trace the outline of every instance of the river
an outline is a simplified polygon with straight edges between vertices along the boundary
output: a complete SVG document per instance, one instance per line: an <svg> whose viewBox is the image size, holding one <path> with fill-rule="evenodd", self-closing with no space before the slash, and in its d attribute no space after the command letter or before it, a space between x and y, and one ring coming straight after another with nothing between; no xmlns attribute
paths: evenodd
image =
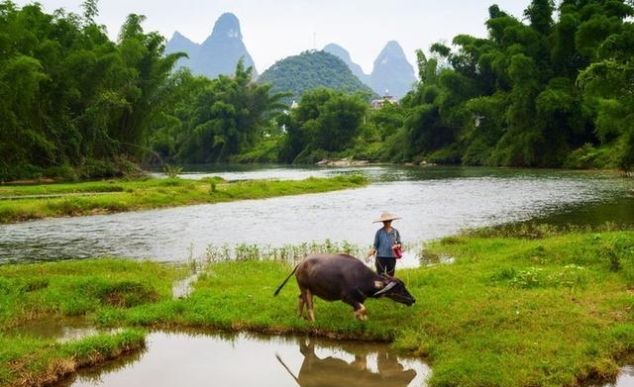
<svg viewBox="0 0 634 387"><path fill-rule="evenodd" d="M464 228L497 225L511 222L534 221L561 224L599 224L608 221L619 223L634 223L634 182L606 172L431 167L431 168L386 166L359 168L266 168L206 170L185 173L183 177L194 179L217 174L229 180L260 178L302 179L311 176L329 176L344 173L363 173L371 179L371 184L363 188L326 193L173 208L106 215L41 220L0 226L0 262L55 260L108 255L169 261L178 261L202 254L209 245L233 245L241 243L275 246L325 240L344 241L368 247L378 226L373 222L383 210L393 212L403 217L394 223L405 241L417 243L455 233ZM409 253L404 266L416 266L417 256Z"/></svg>

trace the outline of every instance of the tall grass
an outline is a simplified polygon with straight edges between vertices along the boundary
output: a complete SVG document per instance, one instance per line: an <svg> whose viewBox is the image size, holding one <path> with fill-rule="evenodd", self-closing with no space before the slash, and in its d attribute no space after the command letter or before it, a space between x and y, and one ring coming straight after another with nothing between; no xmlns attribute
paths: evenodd
<svg viewBox="0 0 634 387"><path fill-rule="evenodd" d="M261 261L278 261L294 265L298 263L307 256L313 254L333 254L342 253L351 255L369 263L372 258L367 256L373 246L369 245L363 246L345 241L334 241L327 239L323 241L316 241L293 244L287 244L280 246L263 245L242 243L231 245L227 244L217 245L212 244L208 245L200 256L194 257L192 248L187 261L192 268L203 268L212 264L230 261L244 261L248 260ZM414 255L416 259L423 259L424 264L433 264L438 262L424 260L429 258L429 254L425 249L423 242L403 243L403 250Z"/></svg>
<svg viewBox="0 0 634 387"><path fill-rule="evenodd" d="M287 244L279 247L275 247L241 243L233 246L226 244L220 246L211 244L206 249L200 260L207 264L235 260L265 260L282 261L294 264L298 262L309 254L322 253L344 253L359 257L364 257L367 253L370 247L363 247L346 242L348 241L336 242L328 239L320 242L316 241L297 244Z"/></svg>

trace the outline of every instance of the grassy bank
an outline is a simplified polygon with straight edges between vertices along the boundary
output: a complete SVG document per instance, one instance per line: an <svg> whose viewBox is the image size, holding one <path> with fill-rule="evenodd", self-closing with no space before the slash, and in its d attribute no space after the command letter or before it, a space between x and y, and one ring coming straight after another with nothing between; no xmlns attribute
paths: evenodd
<svg viewBox="0 0 634 387"><path fill-rule="evenodd" d="M368 183L364 177L353 175L343 175L331 178L310 178L298 181L258 180L235 182L227 182L217 178L198 180L191 180L175 178L165 179L150 179L131 181L119 180L26 186L0 185L0 223L9 223L49 217L76 216L119 212L197 204L226 202L239 200L268 198L279 196L315 193L361 187Z"/></svg>
<svg viewBox="0 0 634 387"><path fill-rule="evenodd" d="M606 380L616 375L620 362L634 351L634 231L560 233L551 236L533 233L520 237L507 232L502 235L491 232L446 238L429 246L429 254L455 256L455 264L397 271L418 302L411 308L385 300L368 300L369 320L364 323L355 321L350 306L316 300L316 323L310 323L296 317L297 289L293 280L276 299L271 293L291 269L285 262L250 260L215 263L205 269L188 299L174 300L167 295L170 281L185 274L183 268L147 263L107 260L49 264L0 266L0 286L11 290L9 299L25 299L24 304L10 303L2 320L5 327L14 326L18 321L45 313L84 314L86 319L104 326L170 327L212 327L233 330L246 329L271 333L299 332L354 339L391 341L396 348L427 358L433 369L431 385L491 386L574 385L591 380ZM74 306L77 295L79 307Z"/></svg>
<svg viewBox="0 0 634 387"><path fill-rule="evenodd" d="M60 343L50 340L44 340L35 338L6 336L0 332L0 386L36 386L52 384L84 367L94 366L111 359L115 359L125 354L139 350L144 347L144 332L140 330L128 329L112 334L102 334L88 337L72 342Z"/></svg>
<svg viewBox="0 0 634 387"><path fill-rule="evenodd" d="M31 334L18 328L33 321L44 320L59 316L74 316L88 320L94 312L112 308L122 310L147 303L153 303L171 299L171 288L173 281L185 275L186 270L182 267L170 266L151 263L106 259L99 260L73 261L39 264L0 266L0 385L19 386L39 385L53 382L81 367L93 365L143 347L144 343L144 332L137 329L128 329L112 334L104 333L69 342L57 342L53 339Z"/></svg>

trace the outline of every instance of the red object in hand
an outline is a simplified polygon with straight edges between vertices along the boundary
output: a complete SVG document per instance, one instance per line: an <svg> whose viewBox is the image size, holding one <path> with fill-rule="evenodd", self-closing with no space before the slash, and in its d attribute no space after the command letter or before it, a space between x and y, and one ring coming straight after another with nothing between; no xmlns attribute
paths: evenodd
<svg viewBox="0 0 634 387"><path fill-rule="evenodd" d="M397 245L396 244L393 248L394 254L397 259L402 257L403 255L401 247Z"/></svg>

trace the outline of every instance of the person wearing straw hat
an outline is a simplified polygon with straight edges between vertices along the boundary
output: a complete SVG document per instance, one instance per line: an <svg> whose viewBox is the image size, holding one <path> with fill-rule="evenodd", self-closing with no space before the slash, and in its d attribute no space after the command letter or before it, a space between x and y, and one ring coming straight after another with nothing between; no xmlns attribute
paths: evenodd
<svg viewBox="0 0 634 387"><path fill-rule="evenodd" d="M397 229L391 226L392 221L402 218L388 212L383 212L378 220L372 223L383 223L383 227L376 231L373 247L368 256L376 254L375 264L377 273L392 276L395 274L396 259L400 258L401 240L400 235Z"/></svg>

